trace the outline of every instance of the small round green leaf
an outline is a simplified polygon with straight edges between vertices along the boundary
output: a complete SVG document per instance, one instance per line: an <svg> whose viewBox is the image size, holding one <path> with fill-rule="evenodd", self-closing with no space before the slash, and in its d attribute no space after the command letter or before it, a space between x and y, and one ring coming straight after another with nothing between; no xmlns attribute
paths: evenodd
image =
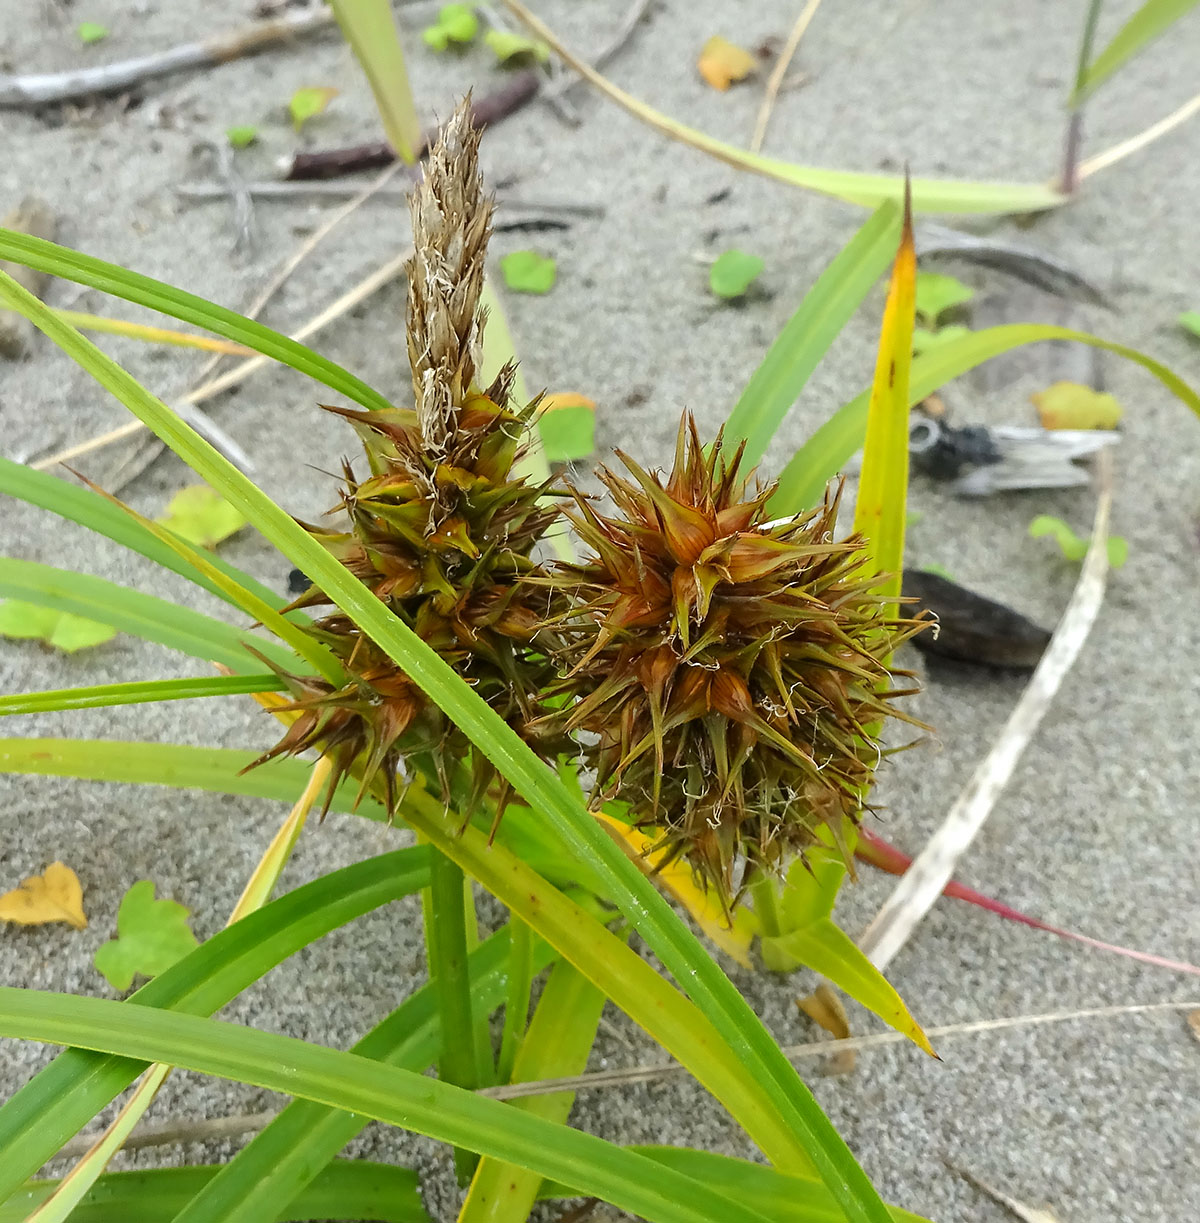
<svg viewBox="0 0 1200 1223"><path fill-rule="evenodd" d="M916 314L928 327L935 328L941 315L956 307L974 298L975 290L952 276L929 272L919 271L916 280Z"/></svg>
<svg viewBox="0 0 1200 1223"><path fill-rule="evenodd" d="M246 525L246 518L206 484L185 487L170 500L165 514L157 520L189 542L212 549L218 543L232 535Z"/></svg>
<svg viewBox="0 0 1200 1223"><path fill-rule="evenodd" d="M765 264L763 258L732 249L723 253L715 260L710 269L709 283L712 294L723 299L735 299L744 295L750 286L764 270Z"/></svg>
<svg viewBox="0 0 1200 1223"><path fill-rule="evenodd" d="M1182 327L1191 332L1198 337L1200 337L1200 311L1189 311L1180 315L1178 321Z"/></svg>
<svg viewBox="0 0 1200 1223"><path fill-rule="evenodd" d="M485 36L484 42L493 52L500 63L506 64L513 61L528 60L539 63L546 63L549 58L549 47L540 40L505 31L492 29Z"/></svg>
<svg viewBox="0 0 1200 1223"><path fill-rule="evenodd" d="M530 250L510 253L501 259L501 269L506 285L513 291L540 295L547 293L555 284L557 272L555 260Z"/></svg>
<svg viewBox="0 0 1200 1223"><path fill-rule="evenodd" d="M229 145L235 149L243 149L254 143L258 136L258 129L253 125L237 125L227 129L226 134Z"/></svg>
<svg viewBox="0 0 1200 1223"><path fill-rule="evenodd" d="M77 35L82 43L86 45L94 44L107 38L109 34L109 30L101 24L94 22L82 22L77 28Z"/></svg>
<svg viewBox="0 0 1200 1223"><path fill-rule="evenodd" d="M295 91L289 103L289 110L295 130L299 131L306 122L324 111L338 90L332 87L306 87Z"/></svg>

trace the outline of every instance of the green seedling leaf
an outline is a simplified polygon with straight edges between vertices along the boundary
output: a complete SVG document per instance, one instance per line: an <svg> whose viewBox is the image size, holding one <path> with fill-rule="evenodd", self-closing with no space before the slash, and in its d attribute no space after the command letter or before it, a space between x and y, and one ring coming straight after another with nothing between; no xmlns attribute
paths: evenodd
<svg viewBox="0 0 1200 1223"><path fill-rule="evenodd" d="M954 277L937 273L918 271L916 279L916 315L929 329L935 329L941 316L952 309L969 301L974 297L976 291Z"/></svg>
<svg viewBox="0 0 1200 1223"><path fill-rule="evenodd" d="M1113 394L1099 392L1088 386L1068 381L1057 381L1044 391L1031 394L1031 399L1038 411L1042 426L1049 430L1110 430L1116 427L1122 416L1122 409Z"/></svg>
<svg viewBox="0 0 1200 1223"><path fill-rule="evenodd" d="M256 142L258 137L258 128L253 125L237 125L227 129L226 134L229 145L235 149L243 149Z"/></svg>
<svg viewBox="0 0 1200 1223"><path fill-rule="evenodd" d="M1180 315L1178 320L1181 326L1200 338L1200 311L1189 311Z"/></svg>
<svg viewBox="0 0 1200 1223"><path fill-rule="evenodd" d="M245 517L207 485L202 484L185 488L175 495L168 504L165 514L157 520L191 543L211 549L246 525Z"/></svg>
<svg viewBox="0 0 1200 1223"><path fill-rule="evenodd" d="M175 901L155 899L155 884L148 880L141 880L132 885L123 898L117 916L118 937L103 944L94 956L95 967L116 990L123 991L129 988L137 975L152 977L168 969L200 945L187 923L189 909Z"/></svg>
<svg viewBox="0 0 1200 1223"><path fill-rule="evenodd" d="M1030 523L1029 534L1032 538L1053 537L1066 558L1074 562L1082 562L1088 551L1089 541L1078 536L1066 522L1054 516L1040 515ZM1128 541L1121 536L1109 536L1107 540L1108 561L1111 569L1121 568L1128 558Z"/></svg>
<svg viewBox="0 0 1200 1223"><path fill-rule="evenodd" d="M11 638L40 640L53 647L69 653L101 644L116 635L116 630L108 626L62 611L16 600L8 600L0 604L0 635Z"/></svg>
<svg viewBox="0 0 1200 1223"><path fill-rule="evenodd" d="M87 45L93 44L103 40L109 36L109 30L101 24L93 22L82 22L77 28L77 35L81 42Z"/></svg>
<svg viewBox="0 0 1200 1223"><path fill-rule="evenodd" d="M555 260L531 250L512 252L501 259L501 270L506 284L512 291L541 295L547 293L555 285L557 272Z"/></svg>
<svg viewBox="0 0 1200 1223"><path fill-rule="evenodd" d="M595 402L577 393L560 393L545 397L537 422L546 458L551 462L573 462L587 457L595 451Z"/></svg>
<svg viewBox="0 0 1200 1223"><path fill-rule="evenodd" d="M493 51L499 63L506 64L522 60L531 60L538 63L548 62L550 50L547 44L541 40L510 32L492 29L484 37L485 44Z"/></svg>
<svg viewBox="0 0 1200 1223"><path fill-rule="evenodd" d="M936 330L932 330L922 327L915 327L913 331L912 344L914 354L921 354L942 345L961 338L969 334L970 329L964 325L954 324Z"/></svg>
<svg viewBox="0 0 1200 1223"><path fill-rule="evenodd" d="M442 7L439 13L437 22L423 31L422 37L426 44L436 51L441 52L446 50L451 43L462 45L469 43L476 37L479 27L478 17L471 6L464 4L451 4Z"/></svg>
<svg viewBox="0 0 1200 1223"><path fill-rule="evenodd" d="M300 131L306 122L322 113L339 91L332 87L306 87L295 91L289 103L289 111L296 131Z"/></svg>
<svg viewBox="0 0 1200 1223"><path fill-rule="evenodd" d="M823 837L827 844L809 852L804 862L797 861L790 869L780 899L780 935L762 937L760 946L765 966L774 971L790 971L800 964L815 970L931 1055L934 1051L924 1033L892 986L832 919L832 908L846 870L840 850L832 848L830 837Z"/></svg>
<svg viewBox="0 0 1200 1223"><path fill-rule="evenodd" d="M710 268L709 283L711 292L717 297L728 300L742 297L764 269L765 263L761 257L750 255L732 248L718 256Z"/></svg>

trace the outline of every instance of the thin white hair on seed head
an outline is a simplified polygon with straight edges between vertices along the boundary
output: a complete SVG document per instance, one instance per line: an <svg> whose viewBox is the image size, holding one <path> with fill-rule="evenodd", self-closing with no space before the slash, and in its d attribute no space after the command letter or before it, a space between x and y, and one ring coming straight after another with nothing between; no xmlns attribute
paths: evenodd
<svg viewBox="0 0 1200 1223"><path fill-rule="evenodd" d="M409 283L407 339L419 428L425 445L434 453L445 453L456 429L458 412L476 374L483 323L480 301L494 202L484 192L478 164L479 130L472 121L468 94L445 125L429 155L422 182L410 197L415 252L408 265Z"/></svg>

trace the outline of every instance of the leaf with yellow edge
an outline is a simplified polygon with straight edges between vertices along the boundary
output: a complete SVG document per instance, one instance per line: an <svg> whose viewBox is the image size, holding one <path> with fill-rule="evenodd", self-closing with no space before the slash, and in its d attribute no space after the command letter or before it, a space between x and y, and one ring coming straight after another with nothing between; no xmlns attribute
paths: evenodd
<svg viewBox="0 0 1200 1223"><path fill-rule="evenodd" d="M601 812L599 817L628 849L633 859L646 874L652 876L687 910L706 937L743 967L752 968L748 949L759 931L758 921L751 910L744 908L735 909L731 922L724 909L714 896L696 886L690 867L678 859L660 867L656 865L656 855L650 852L655 839Z"/></svg>
<svg viewBox="0 0 1200 1223"><path fill-rule="evenodd" d="M807 851L805 862L798 860L789 869L787 883L781 894L781 935L762 937L761 945L764 963L776 971L785 971L802 965L818 973L934 1057L934 1049L896 991L846 933L836 926L830 914L846 869L840 850L831 845Z"/></svg>
<svg viewBox="0 0 1200 1223"><path fill-rule="evenodd" d="M45 873L25 878L18 887L0 896L0 919L22 925L40 925L58 922L66 922L76 929L84 929L89 925L82 906L82 888L76 873L59 860L46 867Z"/></svg>
<svg viewBox="0 0 1200 1223"><path fill-rule="evenodd" d="M854 530L865 536L871 569L888 575L878 590L891 600L899 597L903 562L909 458L909 385L915 312L916 260L912 229L911 202L906 193L903 229L885 306L869 406L861 475L855 511Z"/></svg>
<svg viewBox="0 0 1200 1223"><path fill-rule="evenodd" d="M700 75L709 86L723 92L728 90L732 84L742 81L754 71L757 65L754 56L743 48L716 34L706 41L697 62L697 68Z"/></svg>

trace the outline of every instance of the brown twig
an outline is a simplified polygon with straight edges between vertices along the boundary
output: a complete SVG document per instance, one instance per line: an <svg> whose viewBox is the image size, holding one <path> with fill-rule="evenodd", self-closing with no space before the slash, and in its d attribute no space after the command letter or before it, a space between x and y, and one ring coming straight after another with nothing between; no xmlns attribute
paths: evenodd
<svg viewBox="0 0 1200 1223"><path fill-rule="evenodd" d="M1100 457L1100 490L1089 550L1069 604L1025 690L988 756L982 761L941 826L909 868L859 940L859 946L877 968L884 969L899 952L951 878L956 865L988 817L1085 642L1102 605L1108 568L1107 537L1111 498L1111 454L1106 449Z"/></svg>
<svg viewBox="0 0 1200 1223"><path fill-rule="evenodd" d="M775 103L788 68L798 48L800 42L822 0L810 0L795 22L786 44L767 82L763 99L757 116L754 130L749 146L751 153L760 152Z"/></svg>
<svg viewBox="0 0 1200 1223"><path fill-rule="evenodd" d="M390 165L396 158L390 145L382 140L343 148L296 153L284 178L291 181L330 178L357 171ZM527 70L516 74L499 89L471 103L472 122L476 127L485 128L516 112L536 95L541 82L535 71ZM434 126L423 133L417 151L418 156L424 155L440 129Z"/></svg>
<svg viewBox="0 0 1200 1223"><path fill-rule="evenodd" d="M225 34L129 60L55 73L20 75L0 75L0 108L25 109L121 91L153 78L199 67L207 67L254 54L303 35L321 30L333 24L333 14L322 4L314 8L286 14L269 21L255 23Z"/></svg>

